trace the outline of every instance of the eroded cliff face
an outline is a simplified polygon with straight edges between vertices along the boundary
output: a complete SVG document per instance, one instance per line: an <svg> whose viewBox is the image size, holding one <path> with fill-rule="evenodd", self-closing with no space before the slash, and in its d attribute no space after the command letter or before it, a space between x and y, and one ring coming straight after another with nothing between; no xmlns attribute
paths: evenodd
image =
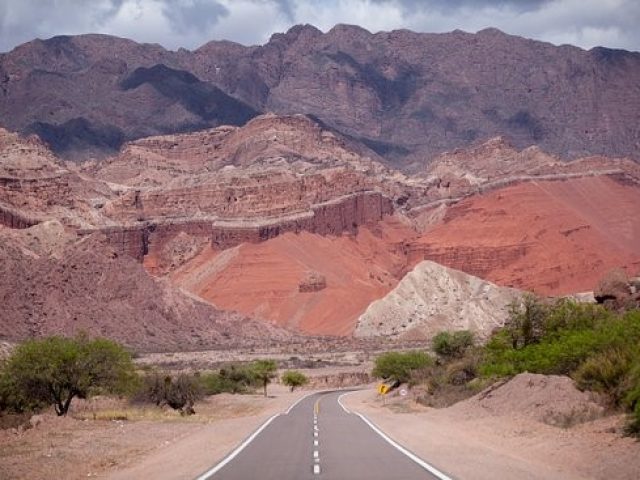
<svg viewBox="0 0 640 480"><path fill-rule="evenodd" d="M367 307L393 290L406 273L426 258L505 286L513 286L546 294L562 294L590 290L609 268L624 266L633 272L640 266L638 210L640 199L640 168L629 160L594 157L564 163L534 147L519 151L500 137L472 148L443 154L419 175L410 176L384 166L375 153L354 147L351 142L302 115L283 116L267 115L255 118L244 127L222 127L195 133L147 138L125 145L121 152L109 160L76 167L61 163L37 139L25 139L0 131L0 223L5 224L4 234L35 231L55 220L54 245L60 233L82 236L79 242L101 237L100 264L107 269L119 268L137 277L142 268L172 284L166 292L175 292L176 287L216 307L272 323L307 334L351 336ZM60 302L69 304L71 294L90 295L77 285L95 281L86 250L76 267L85 278L71 290L61 292ZM69 282L76 282L73 270L61 266L74 249L51 246L55 260L42 267L48 272L62 267ZM161 295L163 291L151 286L133 296L144 306L146 295ZM12 274L23 268L40 268L40 262L19 261ZM126 293L125 279L115 276L110 287ZM131 311L116 309L117 299L110 299L112 312L130 319ZM162 326L175 321L169 313L154 317ZM410 338L412 333L402 327L393 338ZM183 338L168 326L161 336ZM393 322L384 320L379 330L386 333ZM21 306L27 324L29 309ZM368 323L374 337L377 323ZM70 322L60 309L55 315Z"/></svg>
<svg viewBox="0 0 640 480"><path fill-rule="evenodd" d="M172 282L225 310L234 310L250 316L267 319L280 326L309 334L319 334L348 336L352 334L357 318L370 302L382 296L395 286L407 268L403 242L415 232L400 218L391 215L374 225L360 227L355 234L336 236L305 232L284 234L261 243L243 243L230 249L220 250L205 248L168 276Z"/></svg>
<svg viewBox="0 0 640 480"><path fill-rule="evenodd" d="M638 207L640 200L640 187L626 177L604 175L551 181L533 181L517 184L465 199L448 208L440 223L429 229L409 247L411 259L417 260L428 259L473 274L500 284L551 295L565 294L593 289L599 279L612 268L624 266L633 272L640 267L640 218Z"/></svg>

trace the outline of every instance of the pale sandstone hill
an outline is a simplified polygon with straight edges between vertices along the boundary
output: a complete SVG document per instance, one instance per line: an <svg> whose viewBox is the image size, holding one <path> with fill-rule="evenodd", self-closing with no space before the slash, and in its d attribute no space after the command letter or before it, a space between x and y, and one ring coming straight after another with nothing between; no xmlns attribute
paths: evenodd
<svg viewBox="0 0 640 480"><path fill-rule="evenodd" d="M358 319L354 335L360 337L383 336L401 338L431 338L439 331L472 330L478 338L486 338L494 328L502 326L508 317L508 304L520 296L520 291L499 286L456 270L451 269L430 261L423 261L404 277L394 289L384 297L372 303Z"/></svg>

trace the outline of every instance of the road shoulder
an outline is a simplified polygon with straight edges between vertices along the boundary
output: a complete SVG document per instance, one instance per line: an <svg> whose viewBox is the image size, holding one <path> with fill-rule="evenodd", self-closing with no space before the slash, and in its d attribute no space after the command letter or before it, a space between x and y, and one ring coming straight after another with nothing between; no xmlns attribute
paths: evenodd
<svg viewBox="0 0 640 480"><path fill-rule="evenodd" d="M576 479L597 478L635 479L640 467L638 456L640 444L606 431L608 423L615 422L615 418L603 419L598 423L566 429L559 428L521 418L488 417L479 412L477 416L462 416L448 409L428 409L417 405L413 408L410 399L400 410L396 404L393 410L383 404L371 388L344 396L342 403L350 410L364 415L389 436L421 458L458 479L469 478L479 479L512 478L539 480L550 478Z"/></svg>

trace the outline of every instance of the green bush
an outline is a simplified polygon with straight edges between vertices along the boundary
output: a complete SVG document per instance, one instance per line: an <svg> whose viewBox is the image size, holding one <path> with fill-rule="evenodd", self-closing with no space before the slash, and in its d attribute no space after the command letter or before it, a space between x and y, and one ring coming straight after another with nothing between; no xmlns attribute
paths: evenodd
<svg viewBox="0 0 640 480"><path fill-rule="evenodd" d="M165 373L155 372L144 377L142 387L137 396L137 400L142 401L149 401L154 403L158 406L162 406L166 405L175 410L179 410L182 415L189 415L195 413L194 408L195 402L202 397L202 389L200 383L200 379L196 376L183 373L175 377Z"/></svg>
<svg viewBox="0 0 640 480"><path fill-rule="evenodd" d="M589 308L584 310L588 319L576 319L569 328L559 327L544 333L538 342L515 348L510 341L510 332L502 331L492 337L485 348L485 359L480 369L483 376L506 376L528 371L533 373L570 375L590 357L611 348L633 348L640 340L640 312L635 311L629 312L623 316L592 315L596 310Z"/></svg>
<svg viewBox="0 0 640 480"><path fill-rule="evenodd" d="M39 340L30 340L18 346L4 364L0 378L0 397L4 407L17 411L31 410L48 405L53 405L58 415L66 415L73 399L77 397L82 398L101 393L129 393L137 380L130 354L121 346L112 341L101 338L90 340L83 335L75 338L51 337Z"/></svg>
<svg viewBox="0 0 640 480"><path fill-rule="evenodd" d="M526 294L518 301L512 302L509 306L509 319L505 327L511 338L511 342L514 349L518 348L522 348L535 343L541 338L543 332L544 324L548 311L547 306L541 302L538 298L531 294Z"/></svg>
<svg viewBox="0 0 640 480"><path fill-rule="evenodd" d="M619 405L622 400L628 386L625 381L631 370L632 361L639 355L630 348L626 348L612 347L586 359L575 372L573 376L579 388L586 390L591 390L607 395L613 405Z"/></svg>
<svg viewBox="0 0 640 480"><path fill-rule="evenodd" d="M458 358L462 357L468 348L474 346L474 336L472 332L468 330L463 330L454 332L444 331L437 333L432 340L432 347L436 353L444 357L453 357Z"/></svg>
<svg viewBox="0 0 640 480"><path fill-rule="evenodd" d="M427 367L433 364L433 360L427 353L416 351L408 352L388 352L377 357L375 361L375 365L372 374L375 377L405 383L410 381L413 374L419 370Z"/></svg>
<svg viewBox="0 0 640 480"><path fill-rule="evenodd" d="M275 361L271 360L256 360L249 365L248 370L250 374L263 388L263 393L266 398L267 395L267 386L277 375L277 365Z"/></svg>
<svg viewBox="0 0 640 480"><path fill-rule="evenodd" d="M637 403L630 416L630 420L625 429L625 433L631 436L640 436L640 403Z"/></svg>
<svg viewBox="0 0 640 480"><path fill-rule="evenodd" d="M200 381L204 394L209 395L213 395L223 393L230 393L235 394L242 393L246 393L252 389L256 384L256 380L249 370L249 368L235 365L229 365L231 366L220 369L218 373L201 374Z"/></svg>
<svg viewBox="0 0 640 480"><path fill-rule="evenodd" d="M301 372L294 370L288 370L282 374L281 380L284 385L289 386L291 391L293 392L295 388L307 384L309 380L308 377Z"/></svg>

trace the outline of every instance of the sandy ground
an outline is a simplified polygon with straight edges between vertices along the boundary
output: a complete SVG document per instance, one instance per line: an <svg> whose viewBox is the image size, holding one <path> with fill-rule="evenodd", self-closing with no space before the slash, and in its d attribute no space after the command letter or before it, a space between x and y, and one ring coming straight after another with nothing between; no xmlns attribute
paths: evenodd
<svg viewBox="0 0 640 480"><path fill-rule="evenodd" d="M50 479L54 478L75 479L96 477L114 479L151 478L159 480L191 479L214 465L269 417L284 410L308 391L289 392L285 387L274 385L269 388L269 399L258 395L218 395L196 404L196 416L184 418L170 412L163 413L156 409L129 409L123 404L103 405L97 406L80 402L69 418L44 415L40 426L21 432L0 430L0 479ZM128 415L129 420L101 419Z"/></svg>
<svg viewBox="0 0 640 480"><path fill-rule="evenodd" d="M385 405L372 388L345 396L344 402L347 407L365 415L395 440L444 472L458 479L490 480L503 479L536 480L559 478L568 480L587 479L619 479L638 480L640 473L640 442L621 436L620 431L624 419L620 416L609 416L568 428L554 427L533 419L511 415L505 416L476 410L474 415L468 410L453 407L439 410L423 407L410 400Z"/></svg>
<svg viewBox="0 0 640 480"><path fill-rule="evenodd" d="M535 480L558 478L570 480L585 479L637 479L640 471L640 442L621 436L622 416L607 416L566 428L549 425L548 403L541 400L553 395L556 410L575 405L592 405L588 399L568 385L569 380L543 378L539 376L508 384L492 394L467 400L446 409L431 409L417 404L410 396L381 399L371 387L345 396L345 403L348 408L364 414L394 439L455 479L514 479ZM283 411L310 390L291 392L281 385L271 385L267 399L259 395L218 395L196 404L197 415L184 418L171 411L161 411L153 407L139 408L116 400L101 399L77 403L70 417L66 418L44 415L39 426L22 432L0 429L0 479L75 479L96 477L120 480L136 478L172 479L191 479L214 465L268 418ZM525 409L526 415L513 413Z"/></svg>

